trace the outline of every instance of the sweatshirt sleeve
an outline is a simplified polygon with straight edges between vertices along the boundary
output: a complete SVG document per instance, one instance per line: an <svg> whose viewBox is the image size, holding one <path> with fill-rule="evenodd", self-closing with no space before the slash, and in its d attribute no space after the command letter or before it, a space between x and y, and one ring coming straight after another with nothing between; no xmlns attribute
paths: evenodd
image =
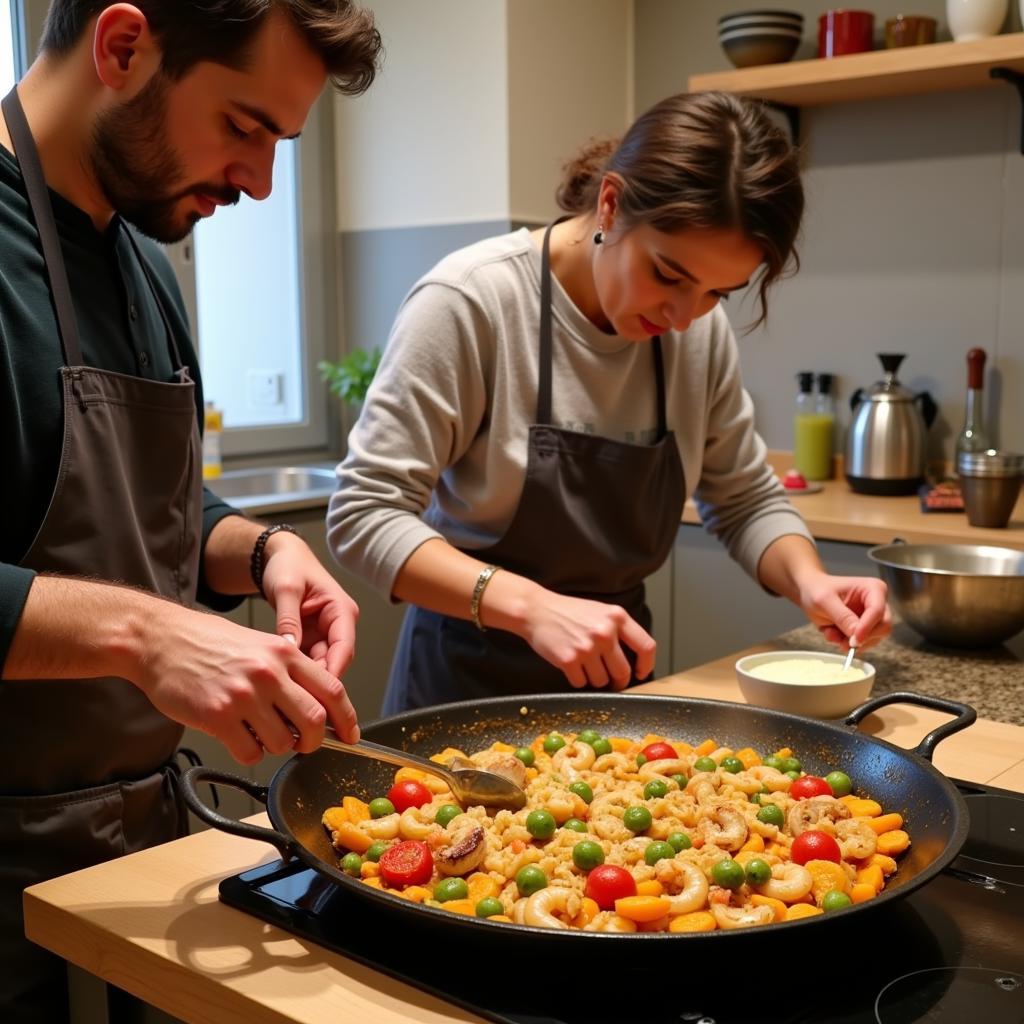
<svg viewBox="0 0 1024 1024"><path fill-rule="evenodd" d="M444 471L465 453L484 421L487 401L481 342L493 335L478 304L455 285L425 281L403 303L358 420L349 437L348 454L337 470L338 484L326 515L328 544L337 563L364 579L382 595L390 598L396 576L407 559L423 542L442 536L421 518Z"/></svg>
<svg viewBox="0 0 1024 1024"><path fill-rule="evenodd" d="M755 580L758 564L768 546L782 536L793 534L805 537L813 544L813 539L803 519L787 498L767 460L767 447L754 428L754 407L749 395L743 387L736 339L724 313L719 312L709 369L709 395L708 420L701 476L693 495L705 528L725 545L730 555Z"/></svg>

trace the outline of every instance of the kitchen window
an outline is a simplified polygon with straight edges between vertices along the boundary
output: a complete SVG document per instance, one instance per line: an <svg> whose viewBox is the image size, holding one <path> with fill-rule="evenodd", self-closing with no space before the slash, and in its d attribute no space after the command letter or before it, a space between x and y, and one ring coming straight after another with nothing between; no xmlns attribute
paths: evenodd
<svg viewBox="0 0 1024 1024"><path fill-rule="evenodd" d="M236 207L222 208L197 225L191 237L168 249L186 299L200 357L205 397L223 410L223 452L227 456L326 447L328 443L328 395L315 367L326 355L328 338L333 336L334 224L331 125L331 96L326 94L312 110L300 140L279 142L276 151L272 195L259 203L244 197Z"/></svg>
<svg viewBox="0 0 1024 1024"><path fill-rule="evenodd" d="M21 4L18 0L0 0L0 96L6 95L24 72L23 26Z"/></svg>

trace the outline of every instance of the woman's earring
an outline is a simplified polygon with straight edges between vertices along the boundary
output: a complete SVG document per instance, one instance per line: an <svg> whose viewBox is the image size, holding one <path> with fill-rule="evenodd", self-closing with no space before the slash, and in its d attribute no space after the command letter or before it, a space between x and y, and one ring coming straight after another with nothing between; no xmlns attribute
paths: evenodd
<svg viewBox="0 0 1024 1024"><path fill-rule="evenodd" d="M600 245L604 242L605 236L604 232L603 227L599 227L598 231L593 235L593 241L595 245Z"/></svg>

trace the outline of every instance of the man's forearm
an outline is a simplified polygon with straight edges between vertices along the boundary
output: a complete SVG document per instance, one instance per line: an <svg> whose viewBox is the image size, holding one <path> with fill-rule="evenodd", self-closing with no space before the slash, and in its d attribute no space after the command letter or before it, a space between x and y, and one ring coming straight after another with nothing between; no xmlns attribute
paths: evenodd
<svg viewBox="0 0 1024 1024"><path fill-rule="evenodd" d="M256 540L266 526L237 514L222 518L212 529L207 539L203 559L205 570L206 584L215 592L226 595L238 595L253 594L256 590L251 574L251 557Z"/></svg>
<svg viewBox="0 0 1024 1024"><path fill-rule="evenodd" d="M138 666L145 655L147 631L157 622L166 603L162 599L131 587L74 578L38 575L33 581L3 668L3 679L94 678L104 676L117 676L135 681Z"/></svg>

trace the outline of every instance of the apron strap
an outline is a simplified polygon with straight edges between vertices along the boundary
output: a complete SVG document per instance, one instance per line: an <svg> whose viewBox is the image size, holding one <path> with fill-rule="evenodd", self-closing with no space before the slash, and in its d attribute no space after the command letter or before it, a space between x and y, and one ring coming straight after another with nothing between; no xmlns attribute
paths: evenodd
<svg viewBox="0 0 1024 1024"><path fill-rule="evenodd" d="M550 258L550 235L554 225L569 218L562 217L548 225L545 231L542 247L538 384L536 423L542 425L550 425L552 412L552 297ZM662 440L667 434L666 391L661 336L654 336L651 343L655 369L658 425L657 440Z"/></svg>
<svg viewBox="0 0 1024 1024"><path fill-rule="evenodd" d="M49 278L65 365L70 366L83 366L77 321L48 192L37 149L15 85L3 100L1 106L9 129L16 156L21 168L27 194L40 239L47 273Z"/></svg>

